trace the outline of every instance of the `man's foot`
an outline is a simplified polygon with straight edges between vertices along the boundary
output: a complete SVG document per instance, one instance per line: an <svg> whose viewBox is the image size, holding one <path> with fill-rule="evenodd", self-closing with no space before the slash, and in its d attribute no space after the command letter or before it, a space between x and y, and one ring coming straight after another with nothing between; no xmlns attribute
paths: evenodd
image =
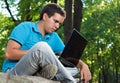
<svg viewBox="0 0 120 83"><path fill-rule="evenodd" d="M38 72L37 75L38 76L39 76L43 77L47 79L51 79L56 75L57 71L57 67L56 66L52 64L49 64L45 66L41 69L42 70Z"/></svg>

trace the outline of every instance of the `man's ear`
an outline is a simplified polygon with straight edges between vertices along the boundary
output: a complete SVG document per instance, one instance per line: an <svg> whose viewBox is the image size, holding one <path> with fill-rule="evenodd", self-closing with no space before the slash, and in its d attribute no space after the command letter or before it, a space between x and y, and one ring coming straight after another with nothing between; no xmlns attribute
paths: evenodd
<svg viewBox="0 0 120 83"><path fill-rule="evenodd" d="M48 17L47 13L44 13L43 16L43 20L46 20Z"/></svg>

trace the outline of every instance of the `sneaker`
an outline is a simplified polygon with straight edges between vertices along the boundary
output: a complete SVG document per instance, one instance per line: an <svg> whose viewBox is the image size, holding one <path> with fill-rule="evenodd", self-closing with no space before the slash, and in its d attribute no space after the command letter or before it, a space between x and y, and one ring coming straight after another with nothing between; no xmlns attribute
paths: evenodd
<svg viewBox="0 0 120 83"><path fill-rule="evenodd" d="M49 64L45 66L39 71L41 72L39 72L35 75L43 77L47 79L51 79L56 75L57 71L57 67L56 66L52 64Z"/></svg>

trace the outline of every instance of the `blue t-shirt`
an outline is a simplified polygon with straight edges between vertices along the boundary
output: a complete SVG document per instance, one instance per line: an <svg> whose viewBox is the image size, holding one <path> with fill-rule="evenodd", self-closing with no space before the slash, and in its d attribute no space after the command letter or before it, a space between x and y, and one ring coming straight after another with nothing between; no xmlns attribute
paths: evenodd
<svg viewBox="0 0 120 83"><path fill-rule="evenodd" d="M21 45L20 49L23 50L28 50L34 45L38 42L43 41L48 43L48 44L52 49L54 53L58 53L62 51L63 51L64 47L64 44L56 32L49 33L44 36L44 38L42 38L42 35L38 28L38 22L24 22L20 24L14 28L10 36L10 39L14 40L20 44ZM13 68L16 64L18 61L8 60L4 60L3 67L2 66L2 71L5 72L7 71L7 69Z"/></svg>

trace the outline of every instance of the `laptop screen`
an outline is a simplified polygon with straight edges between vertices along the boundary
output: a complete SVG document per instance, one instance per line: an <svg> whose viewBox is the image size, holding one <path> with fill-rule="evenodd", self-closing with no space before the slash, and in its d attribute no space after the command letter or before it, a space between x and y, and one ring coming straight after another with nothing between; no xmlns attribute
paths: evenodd
<svg viewBox="0 0 120 83"><path fill-rule="evenodd" d="M78 62L87 44L87 40L75 29L73 29L69 38L68 39L68 40L64 49L63 52L60 57L64 58L66 60L74 64L75 65L77 65Z"/></svg>

